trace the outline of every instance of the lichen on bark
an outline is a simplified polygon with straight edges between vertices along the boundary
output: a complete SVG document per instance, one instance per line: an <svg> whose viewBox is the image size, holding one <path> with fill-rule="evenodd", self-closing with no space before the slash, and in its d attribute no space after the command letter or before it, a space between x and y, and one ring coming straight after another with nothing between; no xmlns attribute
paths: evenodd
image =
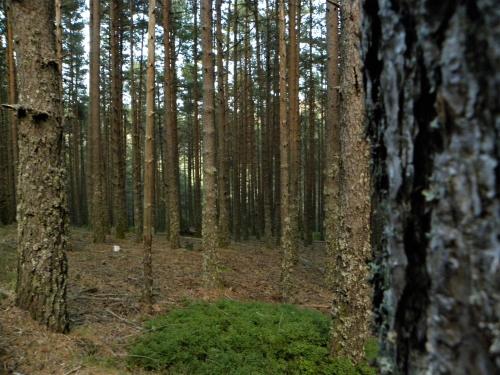
<svg viewBox="0 0 500 375"><path fill-rule="evenodd" d="M375 224L374 249L377 256L374 299L379 333L382 345L381 369L383 373L436 374L494 374L500 370L500 326L498 257L500 253L499 154L500 107L498 100L500 47L499 38L500 10L493 0L482 0L477 2L364 0L363 50L365 66L365 83L370 133L374 146L374 182L377 193L373 220Z"/></svg>
<svg viewBox="0 0 500 375"><path fill-rule="evenodd" d="M32 317L53 331L64 332L68 330L68 319L66 301L66 283L67 269L66 250L67 212L65 188L65 174L62 156L62 138L60 78L56 55L56 43L54 29L54 1L46 0L37 0L28 2L11 2L12 10L19 89L19 108L30 108L28 110L16 112L19 123L19 150L17 196L18 200L17 212L18 230L18 266L16 296L16 305L29 311Z"/></svg>

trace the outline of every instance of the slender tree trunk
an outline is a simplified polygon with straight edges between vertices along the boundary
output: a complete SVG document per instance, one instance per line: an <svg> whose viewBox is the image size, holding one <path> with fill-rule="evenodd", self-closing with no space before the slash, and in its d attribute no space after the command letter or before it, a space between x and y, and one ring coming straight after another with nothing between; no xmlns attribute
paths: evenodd
<svg viewBox="0 0 500 375"><path fill-rule="evenodd" d="M16 39L15 45L19 78L19 106L15 107L20 126L19 141L19 170L24 172L19 174L19 182L17 186L18 208L18 249L19 255L16 297L16 305L29 311L32 317L52 330L58 332L67 332L68 322L66 299L66 281L67 271L66 248L67 212L64 190L65 177L61 142L62 132L61 115L60 76L57 61L57 50L54 28L54 1L46 0L33 0L29 5L19 2L12 2L12 22ZM56 64L47 64L46 61L56 61Z"/></svg>
<svg viewBox="0 0 500 375"><path fill-rule="evenodd" d="M146 97L146 123L145 146L144 185L144 227L143 231L144 235L144 302L151 308L153 300L152 250L153 209L154 188L154 171L155 167L154 160L154 134L155 104L154 100L155 92L154 88L155 80L155 73L154 69L155 59L155 31L156 19L155 14L156 0L149 0L148 23L148 47L147 70Z"/></svg>
<svg viewBox="0 0 500 375"><path fill-rule="evenodd" d="M312 51L313 37L313 1L309 0L309 63L309 77L308 100L308 118L307 137L305 137L307 144L304 145L305 153L304 184L304 223L303 227L304 233L304 241L306 245L311 245L313 238L313 232L315 228L315 218L314 214L315 202L314 198L315 182L315 169L316 165L315 154L315 129L316 125L315 116L315 86L313 72L313 55Z"/></svg>
<svg viewBox="0 0 500 375"><path fill-rule="evenodd" d="M7 11L6 33L7 43L6 55L8 78L8 103L13 104L17 103L16 67L14 60L14 38L12 21L13 17L11 6L8 6ZM14 113L9 113L10 127L10 134L11 138L10 153L12 163L10 174L12 183L10 186L11 192L10 196L11 216L9 221L12 222L16 220L16 190L18 175L18 170L17 166L18 162L18 120Z"/></svg>
<svg viewBox="0 0 500 375"><path fill-rule="evenodd" d="M99 72L100 62L100 2L96 0L91 0L91 11L90 38L91 42L90 59L90 101L89 105L90 111L90 135L91 153L90 157L91 161L91 183L92 187L91 198L91 222L93 230L93 242L104 242L106 227L103 179L102 172L102 151L100 131L100 105L99 101L100 95L100 76Z"/></svg>
<svg viewBox="0 0 500 375"><path fill-rule="evenodd" d="M141 131L139 114L140 110L138 103L136 83L135 70L134 47L135 49L134 35L135 29L134 25L135 5L134 0L130 0L130 11L131 15L130 34L130 57L131 61L130 80L132 123L132 161L133 183L134 209L134 215L135 237L136 242L140 242L142 238L142 214L143 210L142 205L142 196L141 192L142 188L141 175L141 148L140 135Z"/></svg>
<svg viewBox="0 0 500 375"><path fill-rule="evenodd" d="M169 224L170 244L171 248L176 249L180 247L180 218L179 205L180 197L179 193L178 158L177 126L175 116L175 107L176 103L175 96L175 86L173 68L172 63L175 56L171 56L172 48L171 44L176 43L171 38L172 31L171 10L171 0L164 0L163 3L164 52L165 50L164 63L164 104L166 109L165 114L165 126L166 150L167 154L166 159L166 185L168 201L167 205Z"/></svg>
<svg viewBox="0 0 500 375"><path fill-rule="evenodd" d="M226 97L224 67L223 63L224 43L222 29L222 13L221 8L222 0L216 0L216 12L217 16L216 23L217 63L218 103L216 109L218 147L217 158L218 172L217 176L218 180L218 193L219 215L218 219L219 239L220 246L224 247L229 244L229 231L228 194L227 188L226 149L226 114L227 110Z"/></svg>
<svg viewBox="0 0 500 375"><path fill-rule="evenodd" d="M194 130L194 176L195 180L194 193L195 223L196 233L201 235L201 169L200 136L199 113L198 102L199 98L198 79L198 70L197 66L198 58L198 0L193 0L194 26L194 40L193 45L194 67L193 75L194 85L193 95L194 107L194 120L193 124Z"/></svg>
<svg viewBox="0 0 500 375"><path fill-rule="evenodd" d="M241 200L240 204L241 216L241 230L243 240L248 240L249 234L248 199L248 182L247 173L248 169L249 133L249 85L250 85L248 73L249 57L249 42L248 7L248 1L246 0L245 3L245 9L243 31L243 44L242 95L242 115L243 119L239 123L240 132L239 139L240 167L240 176Z"/></svg>
<svg viewBox="0 0 500 375"><path fill-rule="evenodd" d="M111 46L111 131L112 169L112 184L113 188L112 199L112 205L115 234L117 238L124 238L127 227L126 201L125 192L125 179L124 162L125 154L123 146L123 127L122 69L120 41L121 27L121 9L120 0L111 0L110 6L111 34L110 38Z"/></svg>
<svg viewBox="0 0 500 375"><path fill-rule="evenodd" d="M203 222L202 226L203 246L204 255L203 262L204 283L206 287L211 288L218 286L220 283L220 276L218 267L217 250L218 239L216 207L216 195L217 189L216 170L216 157L215 152L216 142L214 118L214 69L212 47L212 0L201 0L201 25L203 80L203 131L204 153L203 174L204 186Z"/></svg>
<svg viewBox="0 0 500 375"><path fill-rule="evenodd" d="M263 209L264 213L263 228L264 240L267 247L272 247L272 221L271 200L273 192L272 183L272 168L271 145L271 140L273 131L272 120L271 97L271 74L270 51L270 38L271 34L270 25L269 14L266 14L266 28L265 33L266 37L265 56L265 67L266 75L262 67L260 57L260 44L257 40L257 56L260 87L264 87L265 106L265 110L263 111L261 124L262 128L262 180ZM256 1L255 18L256 27L259 21L258 4ZM268 12L269 6L269 0L266 0L266 12Z"/></svg>
<svg viewBox="0 0 500 375"><path fill-rule="evenodd" d="M331 347L334 354L350 357L356 362L364 357L364 346L371 333L371 302L372 294L368 279L370 275L368 263L371 257L371 236L370 217L371 211L370 166L370 150L365 131L365 114L362 65L360 53L360 31L361 25L359 0L351 2L343 2L341 7L342 25L340 48L341 63L340 68L340 97L339 103L340 125L340 156L341 160L340 179L340 207L338 219L339 225L338 251L334 256L335 267L334 298L332 309L333 323Z"/></svg>
<svg viewBox="0 0 500 375"><path fill-rule="evenodd" d="M299 195L300 190L299 186L300 176L300 127L299 104L299 97L298 93L299 85L299 53L298 49L299 45L298 38L298 25L297 18L300 18L300 0L289 0L289 45L288 68L289 112L289 158L290 162L289 171L290 204L289 202L290 217L294 239L293 247L291 255L293 264L297 259L297 243L299 228L299 204L300 200Z"/></svg>
<svg viewBox="0 0 500 375"><path fill-rule="evenodd" d="M282 216L281 221L283 257L282 262L282 296L284 301L290 300L292 284L291 277L298 259L297 246L298 220L298 190L299 157L299 119L298 96L298 43L296 26L297 10L297 0L291 0L289 6L289 35L290 43L288 60L284 51L285 35L284 30L279 31L280 41L280 68L280 140L282 149L281 154L281 179ZM286 102L286 82L281 81L286 78L286 63L289 64L288 79L289 109L288 125L285 117L287 111ZM284 5L280 0L279 21L279 28L283 27L284 17Z"/></svg>
<svg viewBox="0 0 500 375"><path fill-rule="evenodd" d="M241 241L241 209L240 170L240 151L237 145L240 137L239 110L239 105L238 64L239 59L238 36L238 21L239 15L238 4L238 0L235 0L233 35L233 43L234 47L233 56L233 69L234 73L233 92L233 99L234 103L233 114L233 122L232 126L233 130L232 147L232 160L233 170L232 174L233 184L233 235L235 241Z"/></svg>
<svg viewBox="0 0 500 375"><path fill-rule="evenodd" d="M285 31L285 9L284 0L278 0L278 20L279 54L279 111L280 133L280 159L281 163L280 167L281 189L281 239L282 255L283 259L282 264L281 284L282 290L282 297L284 301L288 301L290 297L291 285L291 274L293 267L293 260L294 244L289 206L290 201L289 196L289 183L290 179L289 168L289 131L287 121L287 101L286 68L287 61Z"/></svg>

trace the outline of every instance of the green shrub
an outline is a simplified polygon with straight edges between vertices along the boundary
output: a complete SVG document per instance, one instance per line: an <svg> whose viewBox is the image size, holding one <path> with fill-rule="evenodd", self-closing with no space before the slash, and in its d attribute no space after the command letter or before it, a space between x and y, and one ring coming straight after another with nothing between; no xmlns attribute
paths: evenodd
<svg viewBox="0 0 500 375"><path fill-rule="evenodd" d="M244 303L224 300L214 303L195 303L150 321L146 325L148 332L133 343L130 351L129 360L130 365L172 374L295 374L323 374L352 375L365 374L362 367L355 367L347 360L332 360L329 356L328 346L330 322L327 317L316 311L301 309L288 305L279 305L259 303Z"/></svg>

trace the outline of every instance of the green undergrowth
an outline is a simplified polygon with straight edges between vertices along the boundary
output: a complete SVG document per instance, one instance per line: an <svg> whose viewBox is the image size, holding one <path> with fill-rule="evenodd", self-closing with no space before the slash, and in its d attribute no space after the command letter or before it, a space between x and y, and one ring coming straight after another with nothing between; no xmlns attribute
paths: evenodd
<svg viewBox="0 0 500 375"><path fill-rule="evenodd" d="M369 375L377 373L366 363L355 366L347 359L330 357L328 348L330 321L328 317L316 311L285 305L258 303L246 303L224 300L213 303L196 302L146 323L147 333L132 343L129 354L129 365L168 374L293 374Z"/></svg>

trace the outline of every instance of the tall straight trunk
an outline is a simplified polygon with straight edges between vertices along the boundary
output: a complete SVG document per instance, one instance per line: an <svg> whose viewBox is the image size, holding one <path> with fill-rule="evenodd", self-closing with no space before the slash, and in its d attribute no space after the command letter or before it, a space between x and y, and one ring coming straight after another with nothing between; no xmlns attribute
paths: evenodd
<svg viewBox="0 0 500 375"><path fill-rule="evenodd" d="M81 196L81 188L80 171L81 167L80 156L80 147L81 139L80 141L81 125L80 112L78 107L78 103L72 104L73 118L73 128L72 132L71 145L73 156L72 170L71 172L73 180L73 196L74 224L81 225L82 221Z"/></svg>
<svg viewBox="0 0 500 375"><path fill-rule="evenodd" d="M170 244L171 248L176 249L180 247L180 217L179 206L180 198L179 189L178 142L177 127L175 109L176 102L175 93L175 87L173 67L173 61L175 57L171 55L172 51L172 46L175 42L171 36L172 32L171 9L171 0L163 0L164 56L164 96L165 116L166 166L166 179L168 220L169 224Z"/></svg>
<svg viewBox="0 0 500 375"><path fill-rule="evenodd" d="M433 3L419 0L409 3L363 2L363 36L368 132L373 142L375 195L373 212L375 219L373 244L376 257L375 296L379 336L381 340L381 362L386 363L381 373L479 375L500 373L500 310L497 305L500 298L500 207L499 68L499 37L500 14L497 1L465 2L456 1ZM431 36L422 30L433 30Z"/></svg>
<svg viewBox="0 0 500 375"><path fill-rule="evenodd" d="M265 70L268 74L264 74L262 67L260 55L260 43L257 39L257 57L260 87L264 88L265 104L264 110L261 117L262 135L262 190L264 209L263 228L264 240L267 247L272 247L272 213L271 209L272 191L272 167L271 144L271 139L273 131L272 120L271 95L271 80L270 39L271 35L270 24L270 19L269 13L266 14L266 27L265 34L266 38L265 55ZM255 6L255 17L256 31L259 20L258 4L256 1ZM266 0L266 13L269 12L269 0Z"/></svg>
<svg viewBox="0 0 500 375"><path fill-rule="evenodd" d="M312 245L315 218L314 213L315 202L314 197L316 160L315 159L315 86L313 72L313 55L312 51L313 37L313 1L309 0L309 60L308 105L307 138L307 145L304 147L306 151L305 156L305 160L306 164L304 170L304 223L303 227L304 231L304 241L306 245Z"/></svg>
<svg viewBox="0 0 500 375"><path fill-rule="evenodd" d="M249 234L248 199L248 170L249 134L249 85L250 85L248 73L249 57L249 36L248 13L248 0L245 3L245 10L243 30L243 45L242 94L242 115L243 119L239 123L240 132L239 139L240 169L241 181L240 179L241 197L240 207L241 213L241 230L243 240L248 240Z"/></svg>
<svg viewBox="0 0 500 375"><path fill-rule="evenodd" d="M16 68L14 58L14 47L13 18L12 10L11 6L8 6L7 11L6 33L7 43L6 55L8 83L8 95L7 99L9 104L17 104ZM12 163L9 172L11 175L10 196L11 216L9 221L16 221L16 188L18 176L18 131L18 120L13 112L9 113L11 145L10 143L10 154Z"/></svg>
<svg viewBox="0 0 500 375"><path fill-rule="evenodd" d="M200 136L199 113L198 102L199 98L198 79L198 69L197 65L198 59L198 0L193 0L194 26L194 35L193 50L194 62L193 81L194 87L193 94L194 110L193 108L194 118L193 124L194 130L194 173L195 183L194 189L195 227L197 235L201 233L201 169Z"/></svg>
<svg viewBox="0 0 500 375"><path fill-rule="evenodd" d="M233 184L233 234L235 241L241 241L241 213L240 168L240 150L237 146L240 137L239 108L238 62L239 60L238 35L238 21L239 15L238 4L238 0L235 0L233 36L233 43L234 47L233 56L233 80L233 99L234 103L232 128L233 128L232 148L231 152L233 169L232 174Z"/></svg>
<svg viewBox="0 0 500 375"><path fill-rule="evenodd" d="M93 242L105 242L106 221L105 202L102 171L102 153L100 123L100 74L99 70L100 66L100 2L96 0L92 0L90 4L91 21L90 26L90 96L89 100L90 116L90 120L91 168L91 183L92 187L91 198L91 222L93 230Z"/></svg>
<svg viewBox="0 0 500 375"><path fill-rule="evenodd" d="M273 147L273 169L274 173L273 194L273 229L276 240L276 244L280 245L281 229L281 157L281 147ZM280 127L279 110L279 56L279 49L274 54L273 58L272 77L272 91L275 93L272 97L272 121L273 127L272 140L272 144L281 145L280 135L281 131ZM273 14L274 16L275 24L278 25L279 21L278 17L279 15L279 1L275 1L275 8ZM273 39L275 45L279 45L279 33L277 31ZM278 29L277 25L276 32Z"/></svg>
<svg viewBox="0 0 500 375"><path fill-rule="evenodd" d="M333 288L335 282L337 258L339 253L340 227L340 206L339 202L340 198L339 194L341 161L340 156L340 130L339 113L338 90L339 81L338 66L338 15L339 17L338 9L334 4L328 3L326 15L327 37L327 71L326 78L327 92L326 115L325 146L326 150L326 163L324 171L325 227L325 232L327 244L327 271L326 276L327 284Z"/></svg>
<svg viewBox="0 0 500 375"><path fill-rule="evenodd" d="M300 158L300 127L299 104L299 97L298 93L299 85L299 53L298 49L299 45L298 38L298 25L297 18L300 18L300 0L289 0L289 45L288 68L289 112L289 129L290 137L289 141L290 179L290 201L289 205L292 230L294 234L294 241L297 239L299 231L299 206L300 196L299 192ZM297 255L296 253L297 249L295 242L292 251L292 261L295 262Z"/></svg>
<svg viewBox="0 0 500 375"><path fill-rule="evenodd" d="M333 286L335 291L332 307L333 327L331 335L331 346L333 354L349 357L356 361L364 357L364 346L371 333L371 302L372 294L368 279L370 275L368 264L371 257L371 229L370 225L371 205L370 172L370 150L365 131L365 113L362 65L360 51L361 16L360 1L341 2L342 28L340 46L341 63L340 68L340 92L339 103L340 125L340 156L341 160L340 177L340 193L339 198L340 208L338 218L339 229L338 252L334 253L335 273Z"/></svg>
<svg viewBox="0 0 500 375"><path fill-rule="evenodd" d="M217 158L218 172L217 176L218 180L218 195L219 215L218 219L219 239L220 246L224 247L229 244L229 229L228 194L226 181L228 172L226 168L227 164L226 159L226 117L227 107L226 100L225 79L223 59L224 48L224 44L222 28L222 13L221 8L222 0L216 0L216 34L217 56L217 85L218 91L216 112L218 147Z"/></svg>
<svg viewBox="0 0 500 375"><path fill-rule="evenodd" d="M135 66L134 51L135 45L134 38L135 26L134 28L135 0L130 0L130 12L131 16L130 33L130 57L131 61L130 72L130 80L132 123L132 166L133 180L134 214L135 238L135 242L140 242L142 238L142 211L142 197L141 190L142 186L141 171L141 147L140 136L141 130L139 114L140 110L138 102L135 72Z"/></svg>
<svg viewBox="0 0 500 375"><path fill-rule="evenodd" d="M151 308L153 301L152 249L153 211L154 187L154 171L155 167L154 158L154 144L155 98L155 72L154 68L155 62L155 31L156 19L155 14L156 0L149 0L149 4L148 15L149 19L148 24L148 44L146 95L146 114L145 151L144 180L144 225L143 232L144 258L143 262L144 270L144 302Z"/></svg>
<svg viewBox="0 0 500 375"><path fill-rule="evenodd" d="M19 78L19 105L15 107L19 121L19 178L17 187L18 209L18 250L19 256L16 293L16 305L29 311L32 317L55 332L66 332L68 328L66 293L67 262L66 258L67 210L64 189L64 169L61 140L62 134L60 84L61 78L57 63L48 65L45 61L57 61L57 51L54 27L54 0L33 0L29 5L19 2L12 2L12 23L16 37L15 45Z"/></svg>
<svg viewBox="0 0 500 375"><path fill-rule="evenodd" d="M125 192L125 174L124 165L125 151L123 145L124 128L123 125L122 74L121 50L120 46L121 22L121 0L111 0L110 9L110 15L111 25L110 29L111 57L111 135L112 167L110 168L112 172L112 184L113 188L112 199L112 207L115 232L116 238L124 238L127 227L126 201Z"/></svg>
<svg viewBox="0 0 500 375"><path fill-rule="evenodd" d="M193 142L193 135L194 135L192 127L188 128L187 153L187 211L188 215L187 217L188 227L188 231L190 231L194 224L194 213L193 180L193 151L194 147ZM194 122L191 116L190 122L191 124ZM188 88L188 92L191 93L191 92ZM188 96L191 97L191 95Z"/></svg>
<svg viewBox="0 0 500 375"><path fill-rule="evenodd" d="M218 239L216 205L217 182L216 177L216 157L215 153L216 141L214 118L214 68L212 48L212 0L201 0L201 30L202 52L203 80L203 134L204 152L203 175L204 183L203 222L202 226L203 246L203 265L204 283L207 288L212 288L220 285L220 276L218 266L217 251Z"/></svg>
<svg viewBox="0 0 500 375"><path fill-rule="evenodd" d="M293 267L293 260L294 244L289 205L290 201L289 196L289 184L290 178L289 167L289 143L290 135L287 122L287 99L286 70L287 61L285 31L285 9L284 0L278 0L278 21L279 53L279 112L280 134L280 149L281 209L281 236L282 258L282 270L281 277L282 299L287 302L290 298L291 286L291 274Z"/></svg>

